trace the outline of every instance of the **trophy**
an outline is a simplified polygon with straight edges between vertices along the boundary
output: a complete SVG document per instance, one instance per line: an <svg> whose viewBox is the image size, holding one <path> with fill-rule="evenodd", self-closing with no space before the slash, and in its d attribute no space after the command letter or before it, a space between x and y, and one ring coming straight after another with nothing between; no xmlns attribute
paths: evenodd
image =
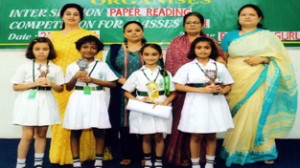
<svg viewBox="0 0 300 168"><path fill-rule="evenodd" d="M49 74L49 65L44 65L40 64L38 68L38 69L40 72L40 76L38 77L45 77L46 79L48 72Z"/></svg>
<svg viewBox="0 0 300 168"><path fill-rule="evenodd" d="M79 70L82 71L83 71L88 68L88 63L86 59L82 58L83 59L79 59L77 62L78 67L79 65Z"/></svg>
<svg viewBox="0 0 300 168"><path fill-rule="evenodd" d="M154 82L149 82L147 85L148 92L148 96L151 102L154 102L155 99L159 97L159 91L158 84Z"/></svg>
<svg viewBox="0 0 300 168"><path fill-rule="evenodd" d="M216 79L218 78L217 71L215 70L206 70L205 72L205 76L210 80L205 84L208 85L219 85L219 83L216 83ZM213 95L217 95L219 94L214 92Z"/></svg>
<svg viewBox="0 0 300 168"><path fill-rule="evenodd" d="M205 76L210 80L205 84L208 85L215 84L215 82L218 76L217 75L217 71L215 70L206 70L205 72Z"/></svg>

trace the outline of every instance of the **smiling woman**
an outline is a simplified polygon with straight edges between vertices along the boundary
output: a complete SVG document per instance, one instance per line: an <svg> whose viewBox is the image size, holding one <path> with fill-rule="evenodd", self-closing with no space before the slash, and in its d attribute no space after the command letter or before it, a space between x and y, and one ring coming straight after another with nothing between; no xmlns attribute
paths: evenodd
<svg viewBox="0 0 300 168"><path fill-rule="evenodd" d="M226 57L228 57L228 62L227 66L235 82L232 86L232 90L228 94L227 98L233 117L235 128L227 133L224 140L221 156L226 162L226 166L231 166L231 164L245 164L263 161L267 164L273 164L278 155L275 142L275 138L279 138L286 134L291 128L294 122L297 109L297 103L298 91L293 67L290 59L281 41L271 32L262 28L260 21L265 17L258 5L248 4L241 7L238 13L238 29L230 32L223 39L221 45Z"/></svg>
<svg viewBox="0 0 300 168"><path fill-rule="evenodd" d="M111 122L113 128L110 137L111 139L107 142L118 142L118 133L120 133L120 140L121 156L123 160L119 163L122 165L129 165L135 157L141 156L141 150L139 154L134 154L135 149L139 149L139 144L135 135L129 133L128 112L125 108L127 100L124 96L124 90L120 89L130 75L135 71L139 69L143 65L142 60L139 54L141 47L145 44L144 33L143 25L139 22L135 21L130 21L124 24L123 30L123 34L125 39L123 45L111 45L110 49L107 55L106 60L110 67L119 78L118 83L116 88L111 88L111 96L109 109Z"/></svg>

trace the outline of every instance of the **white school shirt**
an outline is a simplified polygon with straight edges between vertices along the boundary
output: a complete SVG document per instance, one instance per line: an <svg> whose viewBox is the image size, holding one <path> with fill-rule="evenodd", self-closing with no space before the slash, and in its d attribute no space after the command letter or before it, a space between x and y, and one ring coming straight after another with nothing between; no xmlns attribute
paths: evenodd
<svg viewBox="0 0 300 168"><path fill-rule="evenodd" d="M11 81L11 83L16 84L26 84L34 82L33 79L33 60L31 60L27 62L19 67L16 72ZM58 85L60 85L64 84L64 76L62 71L61 68L50 61L49 60L48 66L49 64L49 73L47 74L47 78L51 80L53 82ZM37 63L35 63L34 70L35 81L41 74L41 72L37 69L39 68L39 64Z"/></svg>
<svg viewBox="0 0 300 168"><path fill-rule="evenodd" d="M224 84L225 85L231 84L235 82L234 81L224 64L220 63L217 62L211 59L209 61L206 65L201 65L203 64L199 63L197 59L194 59L194 60L190 62L185 64L178 70L173 78L173 82L176 83L184 85L186 84L199 83L204 83L209 82L209 80L201 70L198 66L199 65L205 73L206 70L216 70L216 65L218 70L217 74L218 76L215 82L219 82Z"/></svg>
<svg viewBox="0 0 300 168"><path fill-rule="evenodd" d="M118 78L105 62L100 61L97 59L94 60L94 61L89 64L87 69L86 70L90 76L91 77L95 79L97 79L105 81L114 81L118 79ZM68 83L72 78L79 70L80 69L76 61L67 67L65 79L65 83ZM79 80L78 79L75 85L78 86L86 86L86 83ZM99 85L92 83L87 84L90 86L97 86ZM93 71L92 70L94 66L96 63L97 60L98 62ZM90 74L91 70L93 72Z"/></svg>
<svg viewBox="0 0 300 168"><path fill-rule="evenodd" d="M159 91L163 91L164 89L164 81L163 77L160 73L159 70L162 68L159 66L157 66L157 68L153 70L151 70L144 65L138 70L132 73L130 76L126 81L122 87L122 89L123 89L129 92L133 92L136 88L138 91L147 92L147 84L155 79L158 73L158 76L155 82L158 83ZM170 91L175 91L175 86L173 82L172 81L172 77L170 73L168 72L167 72L170 78ZM147 76L144 75L143 70ZM151 80L149 81L147 78L147 77Z"/></svg>

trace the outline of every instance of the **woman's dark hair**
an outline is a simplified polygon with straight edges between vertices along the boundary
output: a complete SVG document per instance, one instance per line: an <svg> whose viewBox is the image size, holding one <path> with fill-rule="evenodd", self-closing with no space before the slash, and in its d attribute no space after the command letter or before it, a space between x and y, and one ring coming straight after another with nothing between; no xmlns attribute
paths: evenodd
<svg viewBox="0 0 300 168"><path fill-rule="evenodd" d="M126 22L124 26L123 27L123 33L124 33L127 26L131 24L135 24L139 26L142 30L144 33L144 29L143 26L140 22L136 21L132 20L134 21L130 21ZM146 39L144 38L142 38L141 42L142 40L142 44L145 44L146 43ZM127 43L127 39L125 37L124 39L125 45Z"/></svg>
<svg viewBox="0 0 300 168"><path fill-rule="evenodd" d="M243 6L239 9L238 14L239 17L241 12L241 11L246 8L251 8L255 10L259 18L260 17L261 17L261 21L264 17L262 10L256 5L252 4L247 4ZM257 27L259 28L263 28L263 25L260 23L258 23ZM241 30L241 26L238 20L237 25L238 23L238 29Z"/></svg>
<svg viewBox="0 0 300 168"><path fill-rule="evenodd" d="M60 18L62 18L65 12L68 8L76 8L79 12L81 21L83 20L84 16L84 11L83 7L77 4L73 3L69 3L69 4L64 5L61 10L60 13ZM61 30L63 30L65 28L65 24L63 21L62 26Z"/></svg>
<svg viewBox="0 0 300 168"><path fill-rule="evenodd" d="M147 48L149 47L154 49L160 54L158 55L162 55L162 51L161 47L157 44L152 43L148 43L146 44L141 48L140 53L142 55L146 47ZM158 63L161 67L160 74L164 77L168 76L168 75L165 68L164 63L163 57L162 56L159 60L159 63Z"/></svg>
<svg viewBox="0 0 300 168"><path fill-rule="evenodd" d="M97 48L97 52L101 51L102 50L103 50L104 45L97 37L90 35L86 35L88 36L85 36L81 38L75 42L76 48L79 51L82 45L88 43L92 43L94 42L96 44Z"/></svg>
<svg viewBox="0 0 300 168"><path fill-rule="evenodd" d="M190 12L186 14L183 18L183 27L185 27L186 21L189 16L196 16L200 21L201 25L205 26L204 25L204 19L203 15L197 12ZM200 34L202 36L206 35L202 32L202 31L201 29ZM187 34L186 31L185 34Z"/></svg>
<svg viewBox="0 0 300 168"><path fill-rule="evenodd" d="M35 59L35 57L33 53L33 48L36 43L47 43L49 47L49 51L50 51L48 56L47 59L50 60L55 59L56 57L56 55L54 47L50 39L46 37L36 37L38 38L34 38L29 44L27 48L26 54L26 58L31 59Z"/></svg>
<svg viewBox="0 0 300 168"><path fill-rule="evenodd" d="M211 49L211 53L209 57L210 58L214 60L218 57L218 50L213 40L207 37L199 37L197 38L192 42L190 50L187 57L190 59L195 59L197 57L195 51L196 45L200 42L209 42L212 50Z"/></svg>

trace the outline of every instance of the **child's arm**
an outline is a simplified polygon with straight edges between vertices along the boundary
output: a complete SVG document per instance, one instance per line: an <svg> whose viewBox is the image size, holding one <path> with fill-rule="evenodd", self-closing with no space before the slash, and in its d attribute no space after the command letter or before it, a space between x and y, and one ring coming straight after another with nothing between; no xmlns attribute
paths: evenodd
<svg viewBox="0 0 300 168"><path fill-rule="evenodd" d="M176 92L171 92L171 94L167 97L168 98L164 100L161 104L162 105L167 105L171 103L176 96Z"/></svg>
<svg viewBox="0 0 300 168"><path fill-rule="evenodd" d="M37 79L34 82L26 84L13 84L13 89L16 91L22 91L34 88L34 87L38 87L40 86L44 87L48 86L47 80L49 79L42 77Z"/></svg>
<svg viewBox="0 0 300 168"><path fill-rule="evenodd" d="M203 87L197 88L199 87L192 87L176 83L175 85L176 89L176 90L184 92L190 92L205 93L212 93L217 92L217 90L215 86L214 85L210 85Z"/></svg>
<svg viewBox="0 0 300 168"><path fill-rule="evenodd" d="M33 83L23 84L13 84L13 90L16 91L22 91L30 89L38 86L36 82L31 82Z"/></svg>
<svg viewBox="0 0 300 168"><path fill-rule="evenodd" d="M47 86L50 86L54 91L58 92L62 92L64 89L63 85L58 85L50 80L46 78L46 82Z"/></svg>
<svg viewBox="0 0 300 168"><path fill-rule="evenodd" d="M138 99L134 96L131 94L131 92L125 90L124 95L126 98L140 101L146 102L150 102L149 98L147 97L143 97L143 99Z"/></svg>
<svg viewBox="0 0 300 168"><path fill-rule="evenodd" d="M89 76L86 76L83 80L83 81L88 83L92 83L105 87L116 87L116 81L106 81L98 79L93 78Z"/></svg>
<svg viewBox="0 0 300 168"><path fill-rule="evenodd" d="M74 88L76 83L79 78L81 80L85 77L83 76L87 76L87 72L85 71L78 71L71 79L67 84L66 82L66 88L69 92L70 91Z"/></svg>
<svg viewBox="0 0 300 168"><path fill-rule="evenodd" d="M227 85L221 86L217 86L221 88L218 88L219 92L220 93L225 95L226 94L231 90L231 84Z"/></svg>
<svg viewBox="0 0 300 168"><path fill-rule="evenodd" d="M123 85L126 81L126 78L122 77L121 77L117 80L118 82L119 83Z"/></svg>
<svg viewBox="0 0 300 168"><path fill-rule="evenodd" d="M136 98L136 97L131 94L131 92L125 91L124 94L125 97L129 99L139 100Z"/></svg>

